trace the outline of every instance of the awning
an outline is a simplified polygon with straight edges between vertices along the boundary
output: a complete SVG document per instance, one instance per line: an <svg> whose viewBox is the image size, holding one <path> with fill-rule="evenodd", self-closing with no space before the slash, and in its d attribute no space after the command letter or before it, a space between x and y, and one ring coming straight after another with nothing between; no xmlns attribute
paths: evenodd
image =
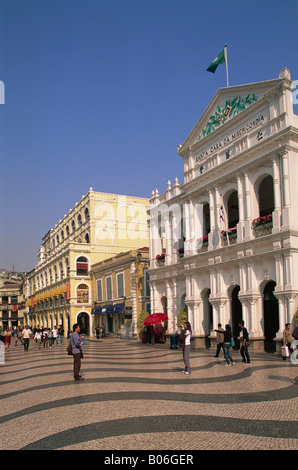
<svg viewBox="0 0 298 470"><path fill-rule="evenodd" d="M94 307L92 310L92 314L109 314L124 313L125 311L125 303L121 303L117 304L109 304L101 306Z"/></svg>

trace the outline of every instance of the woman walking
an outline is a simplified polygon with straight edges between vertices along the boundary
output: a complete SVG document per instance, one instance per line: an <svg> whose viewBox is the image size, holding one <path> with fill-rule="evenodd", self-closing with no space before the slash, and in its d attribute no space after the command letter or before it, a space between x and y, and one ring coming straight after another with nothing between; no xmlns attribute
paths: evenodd
<svg viewBox="0 0 298 470"><path fill-rule="evenodd" d="M41 329L38 329L35 334L34 339L36 340L38 348L39 349L41 348L41 344L42 336L40 330Z"/></svg>
<svg viewBox="0 0 298 470"><path fill-rule="evenodd" d="M226 360L226 366L229 366L235 363L230 353L231 341L232 337L232 333L231 326L228 324L225 325L225 331L213 330L211 331L220 332L224 334L224 341L223 346L224 352L224 356Z"/></svg>
<svg viewBox="0 0 298 470"><path fill-rule="evenodd" d="M191 330L191 326L189 322L185 322L183 328L182 326L182 331L179 338L179 347L182 348L183 352L183 359L185 366L185 370L182 372L187 375L191 373L191 370L189 356L190 352L191 334L192 334Z"/></svg>
<svg viewBox="0 0 298 470"><path fill-rule="evenodd" d="M7 326L4 332L4 343L6 351L10 350L9 349L9 347L11 343L11 332L8 326Z"/></svg>

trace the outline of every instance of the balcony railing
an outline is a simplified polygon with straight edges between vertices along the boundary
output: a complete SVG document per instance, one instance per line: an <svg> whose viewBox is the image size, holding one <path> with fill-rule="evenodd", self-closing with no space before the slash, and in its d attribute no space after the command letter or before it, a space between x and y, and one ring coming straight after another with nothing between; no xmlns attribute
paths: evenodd
<svg viewBox="0 0 298 470"><path fill-rule="evenodd" d="M204 252L208 250L208 243L209 245L208 239L208 235L205 236L197 240L196 249L198 253Z"/></svg>
<svg viewBox="0 0 298 470"><path fill-rule="evenodd" d="M237 242L237 227L233 227L226 230L221 231L221 242L222 246L226 246L236 244Z"/></svg>
<svg viewBox="0 0 298 470"><path fill-rule="evenodd" d="M252 225L254 233L254 234L256 238L271 234L272 233L273 223L272 218L272 214L268 214L270 215L263 216L253 220Z"/></svg>

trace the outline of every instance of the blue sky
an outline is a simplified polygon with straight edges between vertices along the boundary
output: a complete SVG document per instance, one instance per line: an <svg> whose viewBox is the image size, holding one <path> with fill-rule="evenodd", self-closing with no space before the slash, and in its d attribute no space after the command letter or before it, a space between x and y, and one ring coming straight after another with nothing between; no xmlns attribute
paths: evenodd
<svg viewBox="0 0 298 470"><path fill-rule="evenodd" d="M182 144L217 90L226 85L225 66L220 65L214 75L205 70L227 43L230 86L276 78L283 67L289 67L293 80L298 79L297 0L241 2L237 1L161 0L0 0L0 79L5 85L5 104L0 106L0 267L9 269L14 265L17 271L29 271L36 265L38 249L46 232L56 224L92 186L95 191L150 197L153 189L158 188L161 194L166 189L168 179L183 181L182 159L177 155L177 144Z"/></svg>

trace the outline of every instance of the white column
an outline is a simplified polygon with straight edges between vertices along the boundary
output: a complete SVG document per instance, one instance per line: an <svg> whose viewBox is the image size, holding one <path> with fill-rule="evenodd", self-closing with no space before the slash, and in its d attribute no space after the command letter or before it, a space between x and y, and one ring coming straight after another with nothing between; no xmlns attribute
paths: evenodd
<svg viewBox="0 0 298 470"><path fill-rule="evenodd" d="M173 304L173 294L172 285L171 281L166 281L166 285L167 305L168 325L168 329L167 332L168 334L172 334L174 333L176 329L175 324L175 310Z"/></svg>
<svg viewBox="0 0 298 470"><path fill-rule="evenodd" d="M213 250L213 243L215 226L215 222L214 205L214 197L213 190L211 189L209 189L209 202L210 222L210 232L208 236L208 249L209 251Z"/></svg>
<svg viewBox="0 0 298 470"><path fill-rule="evenodd" d="M290 197L290 191L289 172L288 153L289 152L285 151L281 153L282 165L282 175L283 197L283 207L284 205L282 212L283 215L282 220L282 225L287 228L290 224L290 208L291 204Z"/></svg>
<svg viewBox="0 0 298 470"><path fill-rule="evenodd" d="M274 198L274 205L275 207L272 215L273 225L272 233L278 233L280 230L281 207L281 196L280 179L280 175L279 158L278 156L272 159L273 175Z"/></svg>
<svg viewBox="0 0 298 470"><path fill-rule="evenodd" d="M215 216L214 209L215 211L214 204L214 197L213 190L211 189L209 189L209 202L210 220L210 230L213 231L215 230Z"/></svg>
<svg viewBox="0 0 298 470"><path fill-rule="evenodd" d="M242 180L240 175L238 175L237 178L237 183L238 197L239 215L239 221L242 222L244 221L244 208L243 191L243 187Z"/></svg>
<svg viewBox="0 0 298 470"><path fill-rule="evenodd" d="M237 225L237 242L239 243L243 241L244 232L244 207L243 192L243 188L242 181L240 175L238 175L237 178L238 201L239 213L239 221Z"/></svg>
<svg viewBox="0 0 298 470"><path fill-rule="evenodd" d="M245 226L244 237L244 241L249 240L252 238L252 231L251 224L252 220L251 205L251 185L248 174L246 173L244 174L245 192L245 202L244 206L246 214L245 217L245 223L244 228Z"/></svg>
<svg viewBox="0 0 298 470"><path fill-rule="evenodd" d="M170 219L170 215L169 212L166 216L165 222L165 226L166 246L166 255L165 264L169 265L170 264L172 263L172 239Z"/></svg>

